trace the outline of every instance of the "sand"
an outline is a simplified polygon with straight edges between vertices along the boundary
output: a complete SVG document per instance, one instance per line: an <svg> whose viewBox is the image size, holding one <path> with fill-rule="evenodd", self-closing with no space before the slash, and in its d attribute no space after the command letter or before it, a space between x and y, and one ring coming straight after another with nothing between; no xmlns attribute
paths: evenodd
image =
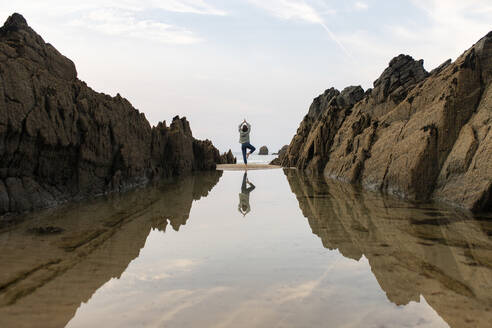
<svg viewBox="0 0 492 328"><path fill-rule="evenodd" d="M217 170L227 171L246 170L259 170L274 169L278 169L282 168L281 166L265 164L253 163L247 165L243 164L223 164L217 165Z"/></svg>

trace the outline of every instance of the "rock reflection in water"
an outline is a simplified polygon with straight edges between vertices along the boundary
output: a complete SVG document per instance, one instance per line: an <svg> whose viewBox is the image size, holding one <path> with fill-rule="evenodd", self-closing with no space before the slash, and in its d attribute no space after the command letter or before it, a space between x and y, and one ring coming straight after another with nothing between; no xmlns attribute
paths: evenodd
<svg viewBox="0 0 492 328"><path fill-rule="evenodd" d="M295 170L286 170L285 172L292 190L296 196L303 214L308 220L314 234L320 238L325 248L337 250L346 257L358 260L363 256L367 258L373 273L390 301L398 305L405 305L412 301L418 302L421 294L428 303L451 327L492 327L492 243L491 239L492 223L490 218L476 219L463 215L452 209L441 209L430 206L416 206L394 198L382 196L376 193L361 192L350 185L308 177Z"/></svg>
<svg viewBox="0 0 492 328"><path fill-rule="evenodd" d="M177 181L157 185L120 195L116 194L106 198L33 214L23 223L0 233L0 262L3 268L0 274L0 327L64 327L74 315L80 304L89 300L95 291L112 278L119 278L130 262L138 256L151 229L165 231L168 223L176 230L187 221L193 201L206 196L220 179L221 172L211 172L182 178Z"/></svg>

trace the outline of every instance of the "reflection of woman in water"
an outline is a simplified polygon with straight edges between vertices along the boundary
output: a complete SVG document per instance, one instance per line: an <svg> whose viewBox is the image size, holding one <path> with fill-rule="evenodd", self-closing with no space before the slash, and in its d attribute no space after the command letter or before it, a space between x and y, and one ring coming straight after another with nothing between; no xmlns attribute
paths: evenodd
<svg viewBox="0 0 492 328"><path fill-rule="evenodd" d="M249 181L247 177L247 173L245 172L243 176L243 179L241 188L241 192L239 195L239 202L238 209L240 213L244 216L251 211L249 200L249 196L250 192L254 190L255 186ZM248 183L249 187L246 187Z"/></svg>
<svg viewBox="0 0 492 328"><path fill-rule="evenodd" d="M248 158L250 154L254 152L256 148L252 145L250 144L250 140L249 136L251 128L251 125L244 119L242 123L239 126L239 131L240 137L239 142L241 143L242 147L243 160L246 165L247 165L247 158ZM248 149L251 151L247 152L247 150Z"/></svg>

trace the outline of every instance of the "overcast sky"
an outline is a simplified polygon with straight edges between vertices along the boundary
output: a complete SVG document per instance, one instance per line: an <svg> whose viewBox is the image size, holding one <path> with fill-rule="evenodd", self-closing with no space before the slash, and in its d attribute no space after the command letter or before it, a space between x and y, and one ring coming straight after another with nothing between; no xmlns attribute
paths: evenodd
<svg viewBox="0 0 492 328"><path fill-rule="evenodd" d="M253 124L251 142L256 146L266 145L274 152L290 141L314 97L331 87L342 89L349 85L359 85L368 89L394 56L404 53L423 60L428 71L450 58L454 59L492 29L492 2L488 0L407 0L398 1L273 0L57 0L30 1L1 1L0 17L4 22L12 12L20 12L42 37L75 62L80 79L97 91L113 95L119 93L145 114L152 125L164 119L168 122L176 115L186 116L189 120L195 137L211 139L221 151L229 149L239 150L237 126L244 117Z"/></svg>

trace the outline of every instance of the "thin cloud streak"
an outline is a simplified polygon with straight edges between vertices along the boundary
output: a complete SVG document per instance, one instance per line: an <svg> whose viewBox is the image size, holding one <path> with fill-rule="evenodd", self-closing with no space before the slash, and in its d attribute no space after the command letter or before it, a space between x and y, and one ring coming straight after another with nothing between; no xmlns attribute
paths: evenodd
<svg viewBox="0 0 492 328"><path fill-rule="evenodd" d="M351 54L345 47L342 43L343 42L339 41L335 34L327 27L325 23L321 22L322 23L319 23L325 30L328 34L331 39L336 43L350 60L354 61L355 60Z"/></svg>
<svg viewBox="0 0 492 328"><path fill-rule="evenodd" d="M164 10L181 13L188 13L204 15L211 15L224 16L228 14L224 11L216 8L208 4L202 0L168 0L164 1L150 1L150 6Z"/></svg>
<svg viewBox="0 0 492 328"><path fill-rule="evenodd" d="M309 23L318 24L326 31L331 40L335 42L349 59L353 61L353 57L335 34L326 24L323 18L315 8L307 3L303 0L273 0L268 2L260 0L249 0L249 2L267 11L274 16L286 20L293 20L295 19L305 21ZM330 11L330 13L335 13L335 11Z"/></svg>
<svg viewBox="0 0 492 328"><path fill-rule="evenodd" d="M289 20L296 19L304 21L311 23L318 23L322 22L322 19L316 11L310 6L303 1L295 0L272 0L268 1L260 0L247 0L252 4L260 8L265 10L274 16L285 20Z"/></svg>
<svg viewBox="0 0 492 328"><path fill-rule="evenodd" d="M68 26L91 30L104 35L123 37L127 37L161 43L184 45L199 43L204 40L189 29L164 22L160 19L146 17L146 12L164 11L174 13L198 15L227 16L226 12L216 8L203 0L167 0L163 1L151 0L98 0L87 0L82 3L73 1L47 0L40 2L36 2L24 0L19 0L14 4L6 3L0 4L0 12L5 12L8 16L14 11L33 16L43 16L52 21L59 20L58 25L63 24Z"/></svg>

